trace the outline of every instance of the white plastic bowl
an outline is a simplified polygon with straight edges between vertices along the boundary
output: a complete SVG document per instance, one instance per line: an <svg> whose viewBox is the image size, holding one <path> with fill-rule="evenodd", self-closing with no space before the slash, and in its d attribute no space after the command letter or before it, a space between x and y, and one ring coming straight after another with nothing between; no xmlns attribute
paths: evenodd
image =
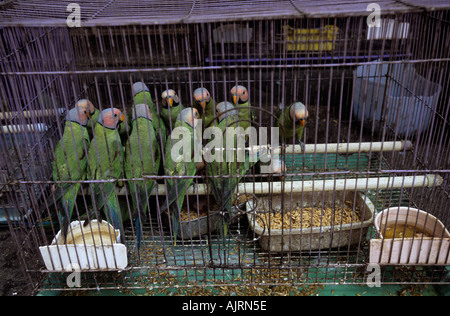
<svg viewBox="0 0 450 316"><path fill-rule="evenodd" d="M116 239L116 243L112 244L111 240L107 241L108 237L103 244L93 244L86 242L86 244L65 244L60 230L50 245L39 247L47 271L57 271L61 272L75 270L87 271L92 270L121 270L125 269L128 263L127 254L127 249L125 245L120 243L120 231L116 230L110 224L106 224L110 226L111 232L115 232ZM76 221L71 223L69 231L77 232L83 225L85 221ZM93 220L90 224L94 226L97 225L97 221Z"/></svg>
<svg viewBox="0 0 450 316"><path fill-rule="evenodd" d="M375 225L377 232L378 239L370 239L370 254L369 263L392 265L450 265L450 234L441 221L434 216L424 211L408 207L393 207L384 210L377 215L375 219ZM405 225L410 225L429 234L434 237L428 237L422 236L418 237L385 239L383 236L384 229L386 224Z"/></svg>
<svg viewBox="0 0 450 316"><path fill-rule="evenodd" d="M440 238L450 238L450 234L441 221L440 221L434 216L424 211L408 207L393 207L384 210L376 215L375 224L379 238L384 238L383 234L386 224L399 225L410 225L435 237Z"/></svg>

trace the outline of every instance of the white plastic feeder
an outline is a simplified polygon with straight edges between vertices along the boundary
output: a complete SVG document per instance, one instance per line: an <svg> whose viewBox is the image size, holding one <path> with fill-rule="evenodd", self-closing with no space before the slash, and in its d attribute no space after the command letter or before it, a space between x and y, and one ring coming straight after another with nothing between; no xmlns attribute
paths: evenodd
<svg viewBox="0 0 450 316"><path fill-rule="evenodd" d="M49 246L43 246L39 248L47 270L58 272L63 272L77 270L85 271L94 270L124 270L128 264L127 253L127 249L125 245L120 243L120 231L104 221L100 224L101 238L94 232L98 231L99 223L94 219L87 227L83 227L84 221L78 221L72 222L68 230L68 241L75 240L76 244L65 244L60 230Z"/></svg>

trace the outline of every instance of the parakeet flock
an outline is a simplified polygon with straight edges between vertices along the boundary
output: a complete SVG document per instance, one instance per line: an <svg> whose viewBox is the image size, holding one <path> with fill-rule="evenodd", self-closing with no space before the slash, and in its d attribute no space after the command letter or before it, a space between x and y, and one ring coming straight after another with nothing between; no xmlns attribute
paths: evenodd
<svg viewBox="0 0 450 316"><path fill-rule="evenodd" d="M136 242L139 250L143 233L142 226L151 213L150 197L157 187L157 177L167 190L158 204L159 213L167 212L173 237L176 233L189 187L194 183L195 176L206 174L205 182L222 215L223 221L220 225L222 233L227 234L227 215L231 209L236 188L244 176L256 163L245 154L243 159L238 159L239 135L230 132L228 126L241 127L245 130L255 122L255 115L249 103L250 99L248 90L242 85L233 87L230 91L231 102L216 102L206 88L201 87L193 91L193 102L191 106L184 106L176 91L168 89L161 94L161 108L157 107L147 86L142 82L136 82L131 88L133 97L130 114L113 107L99 111L90 100L79 100L66 116L63 136L55 147L53 164L54 198L58 203L59 219L63 235L68 236L68 227L76 210L77 218L84 214L88 217L86 223L94 217L100 221L105 220L121 232L122 242L124 242L124 222L131 219L136 235ZM309 115L305 105L297 101L279 112L277 123L283 143L289 140L303 144L302 140L305 122ZM220 130L222 143L232 147L214 153L217 159L205 162L202 155L202 133L211 126ZM82 188L90 194L92 207L88 210L81 210L76 201L84 180L87 184ZM121 207L117 192L121 190L127 191L132 208ZM283 162L275 161L273 171L283 174L286 170Z"/></svg>

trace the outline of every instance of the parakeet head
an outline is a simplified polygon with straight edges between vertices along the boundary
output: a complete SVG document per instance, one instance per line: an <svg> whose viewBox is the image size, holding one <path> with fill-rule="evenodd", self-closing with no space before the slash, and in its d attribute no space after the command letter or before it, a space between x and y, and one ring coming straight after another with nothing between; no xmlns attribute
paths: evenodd
<svg viewBox="0 0 450 316"><path fill-rule="evenodd" d="M176 91L170 89L165 91L164 91L161 96L162 98L162 103L165 108L174 107L178 106L180 102L180 99Z"/></svg>
<svg viewBox="0 0 450 316"><path fill-rule="evenodd" d="M144 92L150 92L150 91L146 85L142 82L137 82L133 84L132 88L133 96L135 96L139 93Z"/></svg>
<svg viewBox="0 0 450 316"><path fill-rule="evenodd" d="M233 116L237 116L238 114L236 109L235 111L235 106L229 102L222 102L218 104L217 103L216 110L217 114L219 122L220 122L228 117Z"/></svg>
<svg viewBox="0 0 450 316"><path fill-rule="evenodd" d="M198 111L194 108L189 107L180 112L180 113L177 118L177 121L181 121L180 120L184 123L186 123L193 128L195 128L197 124L197 121L199 118L200 117Z"/></svg>
<svg viewBox="0 0 450 316"><path fill-rule="evenodd" d="M91 101L90 101L86 99L81 99L83 100L79 100L75 105L75 107L79 107L85 109L91 116L94 115L96 109L95 108Z"/></svg>
<svg viewBox="0 0 450 316"><path fill-rule="evenodd" d="M308 118L309 114L304 104L300 102L295 102L297 103L292 104L290 108L290 116L293 121L299 123L303 126L305 126L306 119Z"/></svg>
<svg viewBox="0 0 450 316"><path fill-rule="evenodd" d="M144 104L138 104L133 108L132 115L132 119L133 121L137 119L138 118L144 118L149 120L152 121L152 116L149 108L148 105Z"/></svg>
<svg viewBox="0 0 450 316"><path fill-rule="evenodd" d="M111 129L117 129L121 123L124 123L126 119L124 114L118 109L114 108L110 108L102 111L100 115L99 114L98 123L100 124L106 128Z"/></svg>
<svg viewBox="0 0 450 316"><path fill-rule="evenodd" d="M207 105L211 100L211 96L209 92L206 88L199 88L194 91L194 99L197 104L201 106L204 111Z"/></svg>
<svg viewBox="0 0 450 316"><path fill-rule="evenodd" d="M75 107L68 112L65 119L67 121L74 122L79 124L82 126L87 126L88 118L89 120L90 116L87 110L81 107Z"/></svg>
<svg viewBox="0 0 450 316"><path fill-rule="evenodd" d="M249 100L249 94L247 90L244 86L238 85L236 86L234 86L231 90L231 94L233 101L233 102L235 105L239 104L243 104L248 102Z"/></svg>

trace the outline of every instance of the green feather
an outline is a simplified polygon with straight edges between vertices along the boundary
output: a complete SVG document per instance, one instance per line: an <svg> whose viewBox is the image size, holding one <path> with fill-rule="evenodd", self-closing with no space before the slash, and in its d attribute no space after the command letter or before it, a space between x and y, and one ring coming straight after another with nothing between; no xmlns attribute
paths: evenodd
<svg viewBox="0 0 450 316"><path fill-rule="evenodd" d="M63 136L56 146L55 151L55 158L53 162L53 181L82 181L86 179L87 171L86 172L87 163L86 150L89 146L89 136L86 128L76 123L66 122ZM81 186L79 183L75 184L64 183L56 186L55 198L57 202L61 199L63 209L61 213L63 228L63 233L65 237L70 223L78 192Z"/></svg>
<svg viewBox="0 0 450 316"><path fill-rule="evenodd" d="M193 107L197 110L203 123L203 129L205 129L210 126L212 126L210 124L214 119L216 115L216 108L215 110L216 103L212 96L209 102L206 106L204 111L200 104L194 101Z"/></svg>
<svg viewBox="0 0 450 316"><path fill-rule="evenodd" d="M139 93L134 96L134 105L143 104L147 104L150 110L153 120L153 124L154 128L157 133L157 137L158 141L162 138L162 144L166 142L167 133L165 124L163 119L159 116L156 105L153 102L151 94L147 91L144 91Z"/></svg>
<svg viewBox="0 0 450 316"><path fill-rule="evenodd" d="M189 176L189 178L177 179L166 179L167 187L167 200L161 207L160 211L165 212L171 206L173 223L172 224L173 234L175 239L179 225L178 220L179 214L184 202L187 190L194 181L193 176L195 176L197 171L195 162L193 158L194 147L194 129L186 123L181 124L181 122L177 120L175 127L186 127L183 131L183 137L174 140L172 145L172 136L169 137L166 144L165 157L165 174L169 176ZM172 156L172 149L174 145L189 138L191 141L191 156L192 158L190 162L185 162L182 158L177 161L173 161Z"/></svg>
<svg viewBox="0 0 450 316"><path fill-rule="evenodd" d="M184 108L182 104L181 103L179 104L174 106L170 108L170 114L169 112L169 108L163 107L162 106L161 112L161 116L164 121L166 128L166 130L170 130L171 127L174 128L176 121L177 118L180 113Z"/></svg>
<svg viewBox="0 0 450 316"><path fill-rule="evenodd" d="M173 145L171 137L169 137L166 144L165 157L165 174L171 176L195 176L196 170L194 159L189 162L184 162L182 158L177 161L173 161L172 156L172 149L174 145L190 137L192 147L194 143L194 130L186 123L182 124L177 120L175 127L185 127L182 137L173 141ZM169 206L178 199L178 209L181 209L185 196L186 190L192 183L194 179L184 179L178 180L168 179L167 181L169 202ZM193 146L192 148L192 154L193 152Z"/></svg>
<svg viewBox="0 0 450 316"><path fill-rule="evenodd" d="M244 129L245 132L252 124L251 122L254 122L256 117L254 113L249 107L249 102L244 102L246 103L239 103L235 105L238 110L239 123L238 125Z"/></svg>
<svg viewBox="0 0 450 316"><path fill-rule="evenodd" d="M100 124L96 124L94 134L94 138L91 143L88 151L89 167L89 171L88 176L90 180L104 180L119 179L123 177L123 169L124 151L117 130L105 128ZM113 224L116 229L120 229L122 238L123 238L123 230L121 216L124 221L127 216L127 212L120 216L119 209L116 193L116 184L113 182L99 183L93 183L93 192L97 210L104 208L104 212L108 220Z"/></svg>
<svg viewBox="0 0 450 316"><path fill-rule="evenodd" d="M160 167L161 154L155 131L152 122L148 119L138 117L132 124L132 132L128 140L126 147L124 168L126 179L142 178L143 175L157 175ZM137 236L137 246L139 251L141 241L142 232L141 229L141 220L144 221L148 206L148 201L155 185L155 180L147 181L130 181L128 184L135 211L133 218L136 224Z"/></svg>
<svg viewBox="0 0 450 316"><path fill-rule="evenodd" d="M250 168L248 152L246 153L244 162L237 162L238 156L237 151L233 151L233 161L227 161L227 154L224 150L223 162L214 161L207 164L207 174L210 176L221 176L219 177L208 177L209 183L216 201L221 205L223 210L229 213L231 210L233 197L238 184L242 178ZM218 126L223 133L223 143L225 147L227 143L227 138L233 137L233 148L237 149L237 135L231 134L232 130L226 129L228 125L235 126L234 122L238 120L238 116L228 116L228 118L221 121ZM222 226L225 236L227 235L227 225L225 220Z"/></svg>
<svg viewBox="0 0 450 316"><path fill-rule="evenodd" d="M290 142L295 141L301 141L303 136L304 128L300 123L295 123L295 131L294 128L294 123L290 115L290 106L278 112L278 118L277 127L283 127L285 132L285 140L282 139L282 141ZM280 128L280 138L284 137Z"/></svg>
<svg viewBox="0 0 450 316"><path fill-rule="evenodd" d="M95 109L95 111L88 121L87 126L87 130L89 134L90 139L92 139L94 134L95 127L97 123L100 112L98 109Z"/></svg>

